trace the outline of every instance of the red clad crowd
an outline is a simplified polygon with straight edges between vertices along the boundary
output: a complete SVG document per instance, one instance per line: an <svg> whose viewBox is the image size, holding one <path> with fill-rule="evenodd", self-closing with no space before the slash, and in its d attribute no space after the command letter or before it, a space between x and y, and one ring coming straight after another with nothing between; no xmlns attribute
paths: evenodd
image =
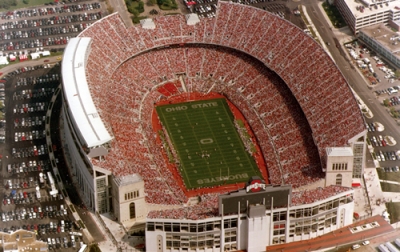
<svg viewBox="0 0 400 252"><path fill-rule="evenodd" d="M127 28L116 13L94 23L79 36L93 38L87 60L86 71L92 97L104 122L111 134L115 137L110 154L103 161L93 160L96 164L113 171L116 177L138 172L145 181L146 202L157 204L179 204L188 200L166 165L160 147L156 144L151 117L155 102L159 101L166 94L156 91L167 81L183 82L176 87L181 92L213 92L222 93L239 108L250 124L262 150L268 169L270 184L291 184L295 187L314 182L323 176L320 158L326 155L325 148L331 146L346 146L348 140L364 130L363 120L355 100L343 77L327 54L310 38L299 29L267 12L236 4L220 2L217 18L203 19L196 25L188 26L184 15L154 17L155 29L144 29L140 25Z"/></svg>

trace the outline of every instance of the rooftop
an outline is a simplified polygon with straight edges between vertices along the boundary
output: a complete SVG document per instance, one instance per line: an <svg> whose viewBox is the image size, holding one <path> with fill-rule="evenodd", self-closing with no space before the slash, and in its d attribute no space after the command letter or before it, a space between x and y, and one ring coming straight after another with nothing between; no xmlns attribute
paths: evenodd
<svg viewBox="0 0 400 252"><path fill-rule="evenodd" d="M114 178L115 182L118 186L123 186L131 184L138 182L143 181L142 177L138 174L131 174L126 176L116 177Z"/></svg>
<svg viewBox="0 0 400 252"><path fill-rule="evenodd" d="M48 246L46 242L41 241L37 240L35 232L20 229L10 233L0 232L3 241L2 248L3 251L40 251L45 252L43 251L48 251Z"/></svg>
<svg viewBox="0 0 400 252"><path fill-rule="evenodd" d="M197 14L193 13L188 14L186 16L186 20L188 25L194 25L200 22L200 20Z"/></svg>
<svg viewBox="0 0 400 252"><path fill-rule="evenodd" d="M62 64L63 86L65 96L74 119L84 140L88 148L98 146L110 141L112 139L105 127L101 119L93 102L88 86L85 73L85 64L87 51L90 46L91 38L72 38L64 53Z"/></svg>
<svg viewBox="0 0 400 252"><path fill-rule="evenodd" d="M331 148L327 148L327 156L353 156L353 152L351 147L329 147Z"/></svg>
<svg viewBox="0 0 400 252"><path fill-rule="evenodd" d="M400 51L400 35L389 28L382 24L378 24L360 29L360 31L380 44L385 48L391 52L392 54L397 55Z"/></svg>
<svg viewBox="0 0 400 252"><path fill-rule="evenodd" d="M345 1L347 5L353 14L356 18L360 18L365 16L369 16L372 14L376 13L380 13L388 11L396 12L400 12L400 0L389 0L384 1L372 0L363 0L359 1Z"/></svg>

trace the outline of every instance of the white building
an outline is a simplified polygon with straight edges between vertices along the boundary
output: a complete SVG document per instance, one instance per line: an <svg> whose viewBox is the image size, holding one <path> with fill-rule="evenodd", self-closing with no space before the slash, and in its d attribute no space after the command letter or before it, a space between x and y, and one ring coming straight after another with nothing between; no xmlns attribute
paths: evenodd
<svg viewBox="0 0 400 252"><path fill-rule="evenodd" d="M352 177L353 169L353 152L352 148L348 147L343 147L339 148L338 147L334 148L327 148L327 166L326 173L325 186L334 185L340 185L351 186L353 181Z"/></svg>
<svg viewBox="0 0 400 252"><path fill-rule="evenodd" d="M400 36L395 32L382 24L375 25L364 28L359 30L358 36L359 40L360 40L370 48L376 52L379 56L385 59L393 65L393 66L400 67L400 59L399 55L400 49Z"/></svg>
<svg viewBox="0 0 400 252"><path fill-rule="evenodd" d="M396 21L400 20L400 0L388 0L384 1L370 0L355 1L341 0L335 0L335 4L348 25L349 27L355 34L359 32L360 29L371 25L382 23L388 25L392 21Z"/></svg>
<svg viewBox="0 0 400 252"><path fill-rule="evenodd" d="M45 242L37 239L35 232L20 229L13 232L11 231L7 233L5 232L0 232L1 239L0 240L0 244L2 251L7 252L30 251L36 251L45 252L49 251L49 245Z"/></svg>

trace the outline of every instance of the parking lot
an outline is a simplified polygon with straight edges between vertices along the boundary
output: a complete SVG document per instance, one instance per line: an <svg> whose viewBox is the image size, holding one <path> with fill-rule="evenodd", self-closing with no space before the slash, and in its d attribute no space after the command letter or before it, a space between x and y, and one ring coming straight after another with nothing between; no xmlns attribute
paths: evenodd
<svg viewBox="0 0 400 252"><path fill-rule="evenodd" d="M6 12L0 13L0 49L5 52L9 51L33 49L45 47L50 48L61 48L66 45L70 38L74 37L91 24L104 16L105 10L99 2L73 2L44 7Z"/></svg>
<svg viewBox="0 0 400 252"><path fill-rule="evenodd" d="M386 63L377 55L372 51L358 42L354 42L345 44L348 53L353 62L357 67L367 81L371 90L375 93L377 99L383 106L387 107L387 110L395 119L400 117L400 98L399 94L400 88L400 82L396 77L395 70ZM396 146L397 142L393 136L385 132L385 126L373 118L366 118L366 126L368 130L368 137L367 142L373 149L371 152L372 158L379 163L378 167L386 172L399 172L400 168L397 161L400 161L400 149Z"/></svg>
<svg viewBox="0 0 400 252"><path fill-rule="evenodd" d="M2 165L1 178L2 186L0 192L2 199L0 210L0 231L11 232L21 228L27 230L33 231L37 234L37 238L48 243L50 249L62 249L66 251L76 251L80 248L82 240L79 224L71 220L69 209L65 204L62 192L58 191L47 153L46 138L47 133L45 129L46 119L46 112L51 97L59 83L59 68L44 68L47 66L39 66L34 68L28 67L19 70L1 79L0 83L4 85L5 100L4 104L5 118L1 126L5 133L5 143L0 144L0 150L2 154Z"/></svg>
<svg viewBox="0 0 400 252"><path fill-rule="evenodd" d="M367 143L373 147L373 152L371 152L372 158L378 161L383 171L388 172L399 172L400 170L398 163L400 159L400 151L395 147L396 142L392 136L386 135L383 133L384 129L384 126L378 122L375 122L371 119L366 118L367 123L366 126L368 130L368 136Z"/></svg>

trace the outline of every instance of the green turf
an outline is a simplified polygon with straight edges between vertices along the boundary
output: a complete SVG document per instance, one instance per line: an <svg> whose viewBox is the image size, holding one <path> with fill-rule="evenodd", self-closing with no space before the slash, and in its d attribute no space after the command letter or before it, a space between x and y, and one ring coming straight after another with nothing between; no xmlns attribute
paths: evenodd
<svg viewBox="0 0 400 252"><path fill-rule="evenodd" d="M220 98L218 99L206 100L158 106L156 108L160 120L167 131L179 159L179 168L187 188L192 189L202 187L236 183L237 182L247 182L251 176L262 176L255 162L253 157L248 154L238 133L233 123L234 118L225 99Z"/></svg>

